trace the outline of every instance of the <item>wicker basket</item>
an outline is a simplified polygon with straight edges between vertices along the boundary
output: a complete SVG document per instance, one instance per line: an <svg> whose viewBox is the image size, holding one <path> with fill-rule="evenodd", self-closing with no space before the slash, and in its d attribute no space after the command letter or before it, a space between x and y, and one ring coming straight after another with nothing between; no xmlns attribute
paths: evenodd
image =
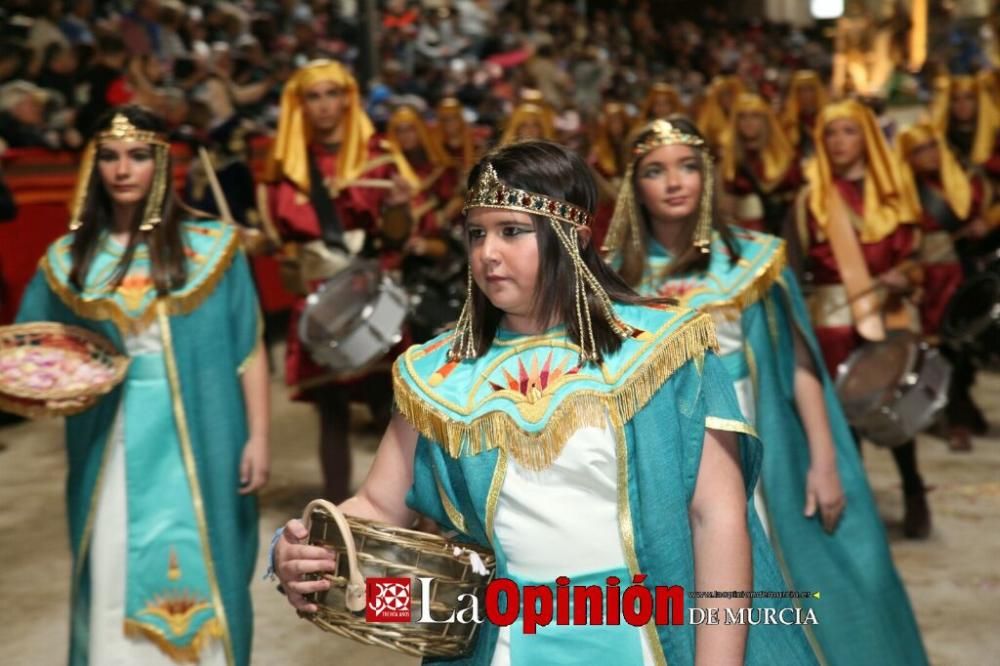
<svg viewBox="0 0 1000 666"><path fill-rule="evenodd" d="M81 412L90 406L89 399L106 394L123 380L130 360L118 352L110 341L98 334L82 328L52 322L36 322L0 327L0 409L32 418L43 416L66 416ZM54 380L51 386L32 386L11 375L5 366L20 363L38 363L40 358L44 360L61 361L72 360L77 364L100 368L99 379L82 382L78 378L75 385L66 385L70 378ZM54 406L53 402L71 401L64 405ZM51 375L59 372L49 369ZM46 351L51 352L46 360Z"/></svg>
<svg viewBox="0 0 1000 666"><path fill-rule="evenodd" d="M432 617L440 619L471 605L469 599L460 595L475 595L482 610L485 591L495 572L495 558L492 552L465 544L458 546L438 536L342 515L331 503L316 499L306 507L303 520L310 532L310 543L332 549L338 553L338 568L335 575L324 575L332 584L329 590L310 596L320 611L302 615L320 628L363 643L387 648L409 655L421 657L459 657L471 652L477 623L445 623L423 624L413 622L380 623L366 621L365 579L369 577L402 577L411 580L411 615L414 620L422 615L422 577L433 577L436 583L430 593ZM475 572L473 563L478 560L488 572L485 576Z"/></svg>

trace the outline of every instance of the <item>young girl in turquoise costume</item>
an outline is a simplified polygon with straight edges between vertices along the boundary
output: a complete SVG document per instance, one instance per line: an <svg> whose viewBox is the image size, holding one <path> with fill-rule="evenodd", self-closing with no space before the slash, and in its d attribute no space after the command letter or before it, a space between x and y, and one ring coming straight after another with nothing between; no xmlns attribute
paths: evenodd
<svg viewBox="0 0 1000 666"><path fill-rule="evenodd" d="M790 588L822 592L814 606L819 624L806 629L820 662L831 664L926 664L919 632L900 580L892 563L884 531L854 442L826 371L794 276L785 265L784 242L756 231L729 229L714 211L712 160L697 128L680 116L647 124L632 137L630 164L608 238L608 249L623 278L643 295L674 297L683 305L711 314L716 322L722 361L733 381L744 417L756 426L765 450L756 500Z"/></svg>
<svg viewBox="0 0 1000 666"><path fill-rule="evenodd" d="M408 527L418 511L465 539L495 550L498 577L554 587L556 576L568 576L573 584L603 584L612 575L625 582L642 573L647 586L678 584L689 590L784 590L772 552L747 501L756 477L760 446L740 413L729 379L714 352L714 330L709 317L637 296L603 264L589 240L597 189L584 161L564 148L546 142L522 142L488 155L470 172L466 227L471 262L467 301L455 330L408 350L394 365L397 412L385 435L369 475L358 493L340 506L346 513ZM800 627L738 625L621 626L546 626L529 636L517 622L509 627L481 626L471 656L453 663L535 665L581 663L634 664L815 664ZM291 604L304 613L317 610L303 595L327 587L327 580L305 580L302 575L333 570L336 564L326 549L303 544L307 535L300 521L292 520L276 542L273 565ZM699 607L749 607L749 599L692 599ZM768 600L755 606L790 606L782 600Z"/></svg>
<svg viewBox="0 0 1000 666"><path fill-rule="evenodd" d="M258 514L254 492L266 482L268 467L268 384L266 360L261 352L260 317L253 282L234 227L217 221L188 219L172 194L169 149L157 118L136 107L122 107L105 117L85 154L70 233L51 245L21 304L18 321L55 321L90 329L110 339L131 361L124 383L67 421L68 482L67 503L73 560L70 664L171 664L181 661L242 666L249 663L253 616L249 588L257 550Z"/></svg>

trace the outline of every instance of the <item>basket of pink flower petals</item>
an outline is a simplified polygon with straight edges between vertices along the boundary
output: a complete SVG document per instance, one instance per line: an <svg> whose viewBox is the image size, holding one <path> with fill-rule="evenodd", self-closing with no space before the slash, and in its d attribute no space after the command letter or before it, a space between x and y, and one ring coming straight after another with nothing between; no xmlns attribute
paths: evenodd
<svg viewBox="0 0 1000 666"><path fill-rule="evenodd" d="M73 415L90 407L94 399L109 392L124 379L130 359L117 351L108 339L94 332L78 327L48 322L37 322L0 327L0 409L29 417Z"/></svg>

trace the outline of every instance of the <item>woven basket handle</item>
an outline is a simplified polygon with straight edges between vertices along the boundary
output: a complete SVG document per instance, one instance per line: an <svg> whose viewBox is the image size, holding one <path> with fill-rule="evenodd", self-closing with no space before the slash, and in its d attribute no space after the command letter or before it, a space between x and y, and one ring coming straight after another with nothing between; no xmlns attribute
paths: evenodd
<svg viewBox="0 0 1000 666"><path fill-rule="evenodd" d="M352 612L357 613L365 609L366 605L365 592L365 580L361 574L357 559L356 547L350 527L342 512L333 504L327 500L317 499L310 502L304 510L302 520L307 530L311 530L311 516L314 510L319 510L329 515L335 521L345 545L348 562L348 582L345 592L345 600L347 609Z"/></svg>

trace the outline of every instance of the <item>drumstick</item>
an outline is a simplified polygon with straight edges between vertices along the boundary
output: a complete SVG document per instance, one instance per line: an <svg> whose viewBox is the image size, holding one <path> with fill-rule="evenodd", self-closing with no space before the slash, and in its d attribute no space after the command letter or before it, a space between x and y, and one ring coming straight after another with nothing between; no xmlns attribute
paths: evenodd
<svg viewBox="0 0 1000 666"><path fill-rule="evenodd" d="M338 190L339 190L349 187L364 187L382 189L392 189L395 185L393 181L389 179L363 178L359 178L357 179L337 184L339 185Z"/></svg>
<svg viewBox="0 0 1000 666"><path fill-rule="evenodd" d="M823 311L825 316L831 315L849 307L858 300L875 292L878 292L890 288L890 286L879 278L876 278L871 286L855 294L847 299L842 303ZM905 271L912 267L921 263L913 260L907 260L894 267Z"/></svg>
<svg viewBox="0 0 1000 666"><path fill-rule="evenodd" d="M210 156L204 146L199 146L198 150L199 156L206 173L213 196L213 198L219 210L222 220L231 224L236 224L214 169L212 165Z"/></svg>
<svg viewBox="0 0 1000 666"><path fill-rule="evenodd" d="M823 311L824 315L828 316L851 306L855 301L868 295L874 292L889 288L889 285L884 282L877 277L872 286L856 294L849 298L843 303ZM928 258L924 258L919 260L907 259L900 263L896 268L903 271L924 264L931 264L936 263L940 260L945 259L951 254L950 248L948 251L942 252ZM964 237L964 231L960 230L949 235L953 241Z"/></svg>

